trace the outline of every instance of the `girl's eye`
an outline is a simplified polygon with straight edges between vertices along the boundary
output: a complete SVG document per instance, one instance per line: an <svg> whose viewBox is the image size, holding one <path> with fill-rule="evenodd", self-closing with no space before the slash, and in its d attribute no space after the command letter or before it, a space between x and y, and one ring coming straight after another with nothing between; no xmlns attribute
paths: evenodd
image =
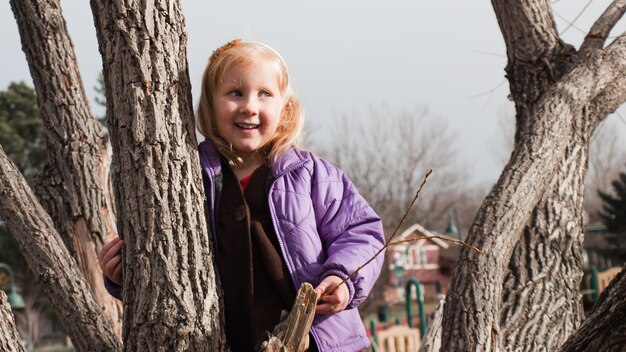
<svg viewBox="0 0 626 352"><path fill-rule="evenodd" d="M229 95L239 97L243 96L243 93L242 95L241 91L236 90L231 92L230 91Z"/></svg>
<svg viewBox="0 0 626 352"><path fill-rule="evenodd" d="M258 94L262 97L271 97L271 93L270 93L266 91L262 91Z"/></svg>

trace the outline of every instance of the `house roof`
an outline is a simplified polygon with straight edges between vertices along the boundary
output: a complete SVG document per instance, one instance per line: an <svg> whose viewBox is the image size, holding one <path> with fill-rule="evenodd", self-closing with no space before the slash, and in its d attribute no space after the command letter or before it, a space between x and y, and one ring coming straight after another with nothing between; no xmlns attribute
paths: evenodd
<svg viewBox="0 0 626 352"><path fill-rule="evenodd" d="M408 228L399 235L397 239L399 241L408 239L412 236L435 236L447 238L448 236L442 234L437 232L428 230L419 224L416 223ZM439 238L431 238L433 237L425 239L432 242L444 249L448 249L450 246L450 244L444 240Z"/></svg>

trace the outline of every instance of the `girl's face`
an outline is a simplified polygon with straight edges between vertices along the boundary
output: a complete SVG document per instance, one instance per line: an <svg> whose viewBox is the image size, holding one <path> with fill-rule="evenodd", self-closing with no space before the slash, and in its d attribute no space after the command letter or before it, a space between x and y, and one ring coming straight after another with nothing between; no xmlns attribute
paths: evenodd
<svg viewBox="0 0 626 352"><path fill-rule="evenodd" d="M284 98L279 86L278 77L278 68L270 63L261 60L252 64L236 66L226 71L222 83L218 85L214 95L214 115L217 128L222 137L232 145L233 150L243 157L249 156L271 140L277 129L284 104Z"/></svg>

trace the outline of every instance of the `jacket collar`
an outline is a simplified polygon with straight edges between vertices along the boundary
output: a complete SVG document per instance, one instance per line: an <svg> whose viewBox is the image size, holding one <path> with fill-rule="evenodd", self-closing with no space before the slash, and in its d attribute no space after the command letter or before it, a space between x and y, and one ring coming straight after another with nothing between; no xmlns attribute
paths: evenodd
<svg viewBox="0 0 626 352"><path fill-rule="evenodd" d="M200 143L198 147L199 153L200 162L202 170L206 172L208 176L212 177L216 175L221 173L221 164L219 154L213 144L210 140L206 139L206 140Z"/></svg>
<svg viewBox="0 0 626 352"><path fill-rule="evenodd" d="M210 177L221 173L221 164L218 151L210 140L206 139L198 145L201 167ZM299 149L291 148L274 162L271 167L273 178L277 178L305 163L307 159Z"/></svg>

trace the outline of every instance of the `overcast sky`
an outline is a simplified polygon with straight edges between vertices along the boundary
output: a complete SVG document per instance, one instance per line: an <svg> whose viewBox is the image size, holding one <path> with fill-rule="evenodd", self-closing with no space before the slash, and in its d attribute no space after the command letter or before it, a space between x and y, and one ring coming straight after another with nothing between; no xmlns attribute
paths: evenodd
<svg viewBox="0 0 626 352"><path fill-rule="evenodd" d="M288 64L296 91L303 101L308 119L321 129L316 134L328 134L333 119L342 114L366 114L369 108L387 104L398 110L427 106L433 118L445 119L456 136L455 146L474 180L488 183L496 180L503 165L496 150L502 147L495 141L501 132L498 122L502 115L513 114L512 104L507 101L508 85L504 77L505 47L490 3L456 0L418 1L322 0L302 2L290 1L200 1L182 0L189 37L188 57L194 98L198 97L200 77L212 50L229 40L237 37L265 42L280 52ZM65 1L61 4L75 47L84 83L95 113L102 114L102 109L93 104L95 81L102 66L88 1ZM9 82L23 80L32 83L8 0L0 5L1 46L0 89L6 89ZM578 47L587 29L611 1L607 0L554 0L555 21L566 42ZM606 124L620 131L622 137L626 140L626 110L623 106L617 113L610 116ZM625 18L612 33L623 33L626 29Z"/></svg>

